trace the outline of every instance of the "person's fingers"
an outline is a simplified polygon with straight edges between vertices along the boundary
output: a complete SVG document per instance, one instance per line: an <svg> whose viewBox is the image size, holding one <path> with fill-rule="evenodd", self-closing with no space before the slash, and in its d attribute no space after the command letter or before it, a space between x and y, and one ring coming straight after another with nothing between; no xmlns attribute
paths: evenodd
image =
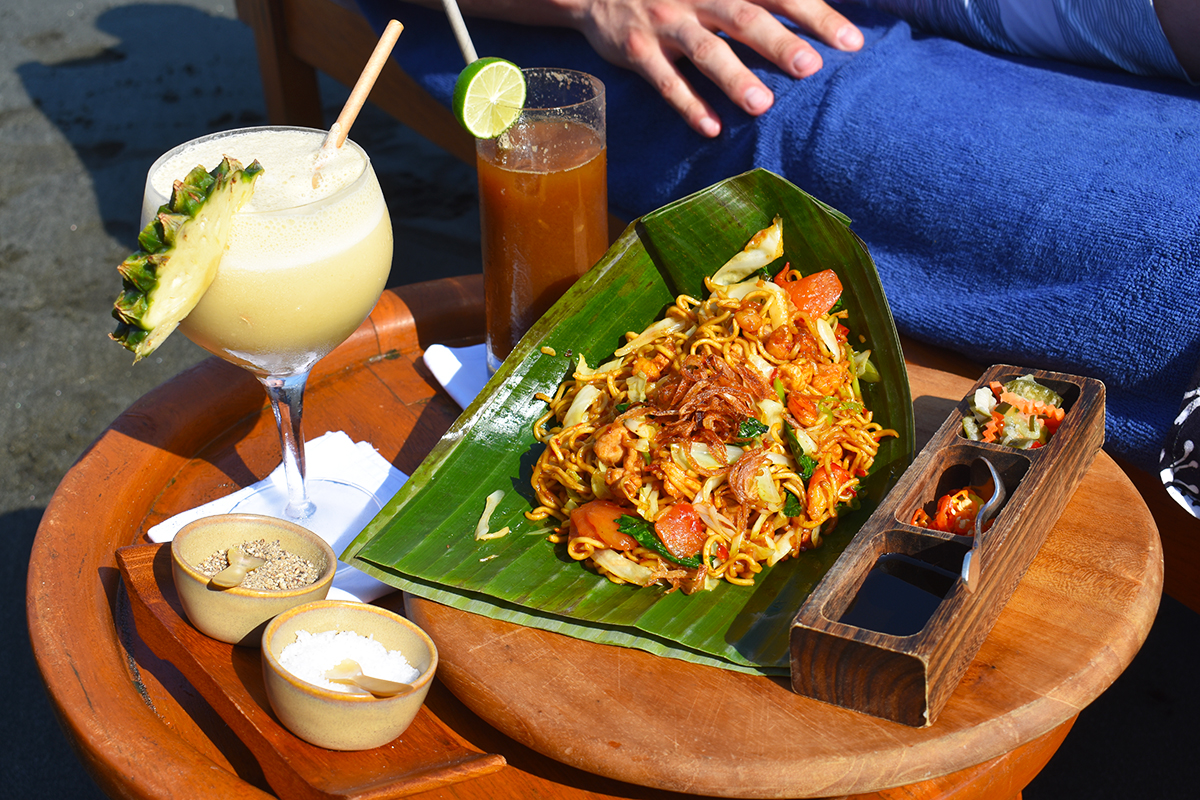
<svg viewBox="0 0 1200 800"><path fill-rule="evenodd" d="M768 110L775 100L771 91L740 59L720 33L751 48L795 78L806 78L822 68L822 59L815 49L772 14L783 15L823 42L851 51L862 46L862 35L851 23L820 0L648 0L642 3L625 0L599 0L590 6L591 15L580 26L601 55L614 63L633 69L648 80L693 129L705 136L716 136L722 129L718 117L679 70L675 62L685 57L746 113L757 116Z"/></svg>
<svg viewBox="0 0 1200 800"><path fill-rule="evenodd" d="M817 51L806 41L780 22L774 14L786 17L796 23L800 29L821 41L843 50L853 51L861 48L863 41L862 33L843 16L820 0L717 0L713 3L697 6L698 18L707 28L724 32L734 39L747 45L795 78L807 78L822 68L823 60Z"/></svg>
<svg viewBox="0 0 1200 800"><path fill-rule="evenodd" d="M757 116L769 109L774 101L774 96L761 80L751 72L723 39L712 32L698 22L692 22L681 27L679 34L679 44L682 55L687 58L726 95L749 114Z"/></svg>
<svg viewBox="0 0 1200 800"><path fill-rule="evenodd" d="M821 69L822 59L812 46L783 24L761 4L742 0L720 0L711 4L698 8L698 21L708 29L725 33L731 38L748 46L797 79L807 77ZM744 74L739 74L730 96L735 97L738 89L749 90L748 81ZM730 50L730 58L736 59L738 67L743 65Z"/></svg>
<svg viewBox="0 0 1200 800"><path fill-rule="evenodd" d="M767 9L796 23L801 29L820 41L828 45L844 51L857 51L863 46L864 40L862 32L845 17L821 0L758 0Z"/></svg>
<svg viewBox="0 0 1200 800"><path fill-rule="evenodd" d="M679 70L673 60L664 52L659 41L651 37L632 37L625 53L631 67L641 74L685 120L690 127L706 137L715 137L720 133L721 123L714 111L700 96Z"/></svg>

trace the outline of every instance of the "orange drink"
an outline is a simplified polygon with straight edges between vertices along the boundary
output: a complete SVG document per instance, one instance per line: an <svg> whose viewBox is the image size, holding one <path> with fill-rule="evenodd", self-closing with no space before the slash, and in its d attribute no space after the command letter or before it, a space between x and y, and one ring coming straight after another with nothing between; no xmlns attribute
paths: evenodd
<svg viewBox="0 0 1200 800"><path fill-rule="evenodd" d="M601 258L608 246L608 224L603 85L591 76L566 70L524 70L529 85L526 106L517 122L497 139L477 139L477 150L489 368L494 371L532 324L584 273Z"/></svg>

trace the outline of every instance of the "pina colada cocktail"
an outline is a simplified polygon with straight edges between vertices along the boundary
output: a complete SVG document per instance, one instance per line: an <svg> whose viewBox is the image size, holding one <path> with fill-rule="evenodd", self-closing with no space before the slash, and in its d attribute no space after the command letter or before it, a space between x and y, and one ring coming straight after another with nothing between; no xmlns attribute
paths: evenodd
<svg viewBox="0 0 1200 800"><path fill-rule="evenodd" d="M233 218L229 244L213 282L180 328L190 339L211 352L261 375L285 376L305 371L349 336L369 314L384 287L391 266L392 234L384 199L364 151L349 141L322 165L314 188L313 165L325 133L300 129L259 128L209 136L171 151L151 168L142 216L146 221L169 195L172 183L199 163L211 168L227 155L248 164L257 159L264 167L251 199Z"/></svg>
<svg viewBox="0 0 1200 800"><path fill-rule="evenodd" d="M220 133L183 144L161 157L148 172L142 222L149 221L171 194L172 184L200 164L210 170L227 156L248 165L257 160L264 170L256 177L252 196L231 217L228 243L211 284L179 327L190 339L211 352L254 373L267 390L279 426L287 487L286 496L270 484L237 505L235 511L289 517L315 530L344 529L350 520L367 521L381 506L369 489L338 480L306 481L301 419L305 381L312 366L348 337L370 313L385 286L392 260L392 229L383 196L367 155L352 141L322 153L326 132L308 129L265 127Z"/></svg>

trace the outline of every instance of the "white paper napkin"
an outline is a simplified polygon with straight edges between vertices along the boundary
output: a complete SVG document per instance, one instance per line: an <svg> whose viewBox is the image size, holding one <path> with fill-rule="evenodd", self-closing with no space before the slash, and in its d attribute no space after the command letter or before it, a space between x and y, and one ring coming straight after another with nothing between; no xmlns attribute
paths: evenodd
<svg viewBox="0 0 1200 800"><path fill-rule="evenodd" d="M489 378L486 356L486 348L484 344L458 348L450 348L437 343L427 348L423 357L425 363L435 377L457 403L464 409L470 404L484 387Z"/></svg>
<svg viewBox="0 0 1200 800"><path fill-rule="evenodd" d="M386 504L407 479L407 475L394 467L367 442L354 443L346 433L339 431L327 433L306 443L306 462L309 478L332 478L351 482L372 490L381 504ZM229 512L240 501L265 485L273 485L286 499L286 483L282 465L262 481L204 505L180 513L151 528L147 535L154 542L171 541L179 529L195 519ZM368 602L390 592L394 588L340 561L328 598ZM361 508L345 515L346 523L344 529L320 532L336 553L340 554L375 514L374 508Z"/></svg>

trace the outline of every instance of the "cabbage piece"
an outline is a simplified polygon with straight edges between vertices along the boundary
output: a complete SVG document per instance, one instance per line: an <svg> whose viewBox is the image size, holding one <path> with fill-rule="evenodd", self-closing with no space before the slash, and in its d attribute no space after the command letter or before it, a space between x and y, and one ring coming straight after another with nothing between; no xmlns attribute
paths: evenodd
<svg viewBox="0 0 1200 800"><path fill-rule="evenodd" d="M784 421L784 411L785 407L783 403L772 397L767 397L757 403L758 408L762 415L762 420L770 427L780 424Z"/></svg>
<svg viewBox="0 0 1200 800"><path fill-rule="evenodd" d="M654 582L653 574L649 569L625 558L620 554L610 549L602 549L594 552L592 557L596 563L612 574L628 582L641 586L648 586Z"/></svg>
<svg viewBox="0 0 1200 800"><path fill-rule="evenodd" d="M704 523L709 529L721 533L728 538L734 539L739 535L731 521L723 515L709 502L693 503L693 507Z"/></svg>
<svg viewBox="0 0 1200 800"><path fill-rule="evenodd" d="M776 367L756 352L752 351L746 355L746 362L754 368L766 381L770 382L775 372Z"/></svg>
<svg viewBox="0 0 1200 800"><path fill-rule="evenodd" d="M614 354L620 359L657 339L675 332L684 331L689 324L688 321L668 316L652 324L630 341L616 350Z"/></svg>
<svg viewBox="0 0 1200 800"><path fill-rule="evenodd" d="M671 458L680 468L685 470L695 467L708 471L719 470L736 462L744 452L742 448L729 444L725 444L725 461L720 461L715 457L707 444L692 441L686 448L681 444L675 443L670 446Z"/></svg>
<svg viewBox="0 0 1200 800"><path fill-rule="evenodd" d="M756 482L759 499L767 504L768 510L777 511L783 507L784 500L769 469L762 469L756 475Z"/></svg>
<svg viewBox="0 0 1200 800"><path fill-rule="evenodd" d="M564 428L570 428L583 422L588 411L595 401L601 397L602 393L599 389L589 383L581 388L572 402L564 418Z"/></svg>
<svg viewBox="0 0 1200 800"><path fill-rule="evenodd" d="M626 419L623 422L624 427L640 439L650 440L654 437L656 430L655 426L650 422L646 416L639 416Z"/></svg>
<svg viewBox="0 0 1200 800"><path fill-rule="evenodd" d="M605 479L608 469L607 465L602 462L597 461L596 469L590 475L590 485L594 496L598 499L604 499L612 496Z"/></svg>
<svg viewBox="0 0 1200 800"><path fill-rule="evenodd" d="M802 428L789 425L785 432L789 434L804 455L813 457L817 454L818 448L816 443L808 433Z"/></svg>
<svg viewBox="0 0 1200 800"><path fill-rule="evenodd" d="M726 480L725 472L708 477L697 494L693 499L693 505L710 502L712 491L716 489L720 484Z"/></svg>
<svg viewBox="0 0 1200 800"><path fill-rule="evenodd" d="M626 380L626 388L630 402L645 402L647 398L646 392L648 381L645 376L636 373L629 376Z"/></svg>
<svg viewBox="0 0 1200 800"><path fill-rule="evenodd" d="M789 529L780 537L774 543L773 551L766 561L768 566L774 566L789 555L792 547L792 540L795 534L794 529Z"/></svg>
<svg viewBox="0 0 1200 800"><path fill-rule="evenodd" d="M621 365L621 359L615 359L608 361L594 369L589 368L584 355L580 354L578 357L577 366L574 376L575 380L585 380L599 374L617 370Z"/></svg>
<svg viewBox="0 0 1200 800"><path fill-rule="evenodd" d="M482 540L502 537L510 531L507 527L494 533L489 532L491 515L505 495L504 490L496 490L486 497L483 513L477 523L474 535L475 540Z"/></svg>
<svg viewBox="0 0 1200 800"><path fill-rule="evenodd" d="M782 218L777 216L773 220L772 225L756 233L742 250L722 266L712 277L713 284L728 286L742 281L750 275L765 267L783 255L782 230Z"/></svg>
<svg viewBox="0 0 1200 800"><path fill-rule="evenodd" d="M820 339L829 353L832 359L835 363L840 361L842 354L841 349L837 341L834 331L827 318L822 317L815 319L815 326Z"/></svg>

